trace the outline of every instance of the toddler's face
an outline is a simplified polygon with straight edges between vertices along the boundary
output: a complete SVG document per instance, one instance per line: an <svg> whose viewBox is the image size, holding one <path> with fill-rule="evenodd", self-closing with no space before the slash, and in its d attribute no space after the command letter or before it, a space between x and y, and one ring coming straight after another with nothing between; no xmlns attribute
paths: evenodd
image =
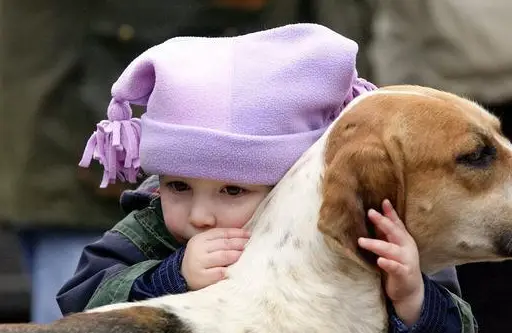
<svg viewBox="0 0 512 333"><path fill-rule="evenodd" d="M260 203L271 190L271 186L259 185L244 185L201 179L166 176L160 176L160 193L164 218L167 229L180 241L185 242L195 235L212 228L240 228L247 223Z"/></svg>

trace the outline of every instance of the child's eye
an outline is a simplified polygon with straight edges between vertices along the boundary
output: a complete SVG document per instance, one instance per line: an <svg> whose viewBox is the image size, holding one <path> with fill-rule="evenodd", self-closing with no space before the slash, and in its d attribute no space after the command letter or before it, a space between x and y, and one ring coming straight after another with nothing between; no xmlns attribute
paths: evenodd
<svg viewBox="0 0 512 333"><path fill-rule="evenodd" d="M190 189L190 186L184 182L180 181L171 181L173 182L169 182L167 185L172 191L177 192L182 192L186 191Z"/></svg>
<svg viewBox="0 0 512 333"><path fill-rule="evenodd" d="M231 196L237 196L242 194L246 192L246 190L237 186L227 186L222 189L222 192Z"/></svg>

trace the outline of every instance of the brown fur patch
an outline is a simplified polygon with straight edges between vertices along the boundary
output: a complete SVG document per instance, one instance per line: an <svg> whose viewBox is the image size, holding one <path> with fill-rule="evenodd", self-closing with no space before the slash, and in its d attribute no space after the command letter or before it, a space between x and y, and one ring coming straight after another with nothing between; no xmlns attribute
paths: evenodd
<svg viewBox="0 0 512 333"><path fill-rule="evenodd" d="M192 333L191 327L189 327L173 314L164 311L159 309L146 307L133 307L128 309L94 313L82 313L70 315L48 325L23 324L13 325L0 325L0 332L5 333L165 333L169 332L178 333Z"/></svg>

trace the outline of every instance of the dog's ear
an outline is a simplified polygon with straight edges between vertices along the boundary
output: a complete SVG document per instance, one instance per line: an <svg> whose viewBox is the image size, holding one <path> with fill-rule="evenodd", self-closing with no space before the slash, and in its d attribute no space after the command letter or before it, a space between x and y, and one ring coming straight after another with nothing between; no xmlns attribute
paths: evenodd
<svg viewBox="0 0 512 333"><path fill-rule="evenodd" d="M385 139L381 137L382 133L375 133L362 123L362 131L354 124L343 125L339 124L328 137L325 154L325 163L326 167L323 180L323 198L318 225L319 230L326 236L327 243L339 250L344 251L344 256L359 260L373 261L367 252L358 247L357 241L358 237L372 237L368 230L373 230L371 222L367 220L367 212L371 207L381 212L381 204L384 199L389 199L401 218L405 219L404 163L402 151L399 142L391 138Z"/></svg>

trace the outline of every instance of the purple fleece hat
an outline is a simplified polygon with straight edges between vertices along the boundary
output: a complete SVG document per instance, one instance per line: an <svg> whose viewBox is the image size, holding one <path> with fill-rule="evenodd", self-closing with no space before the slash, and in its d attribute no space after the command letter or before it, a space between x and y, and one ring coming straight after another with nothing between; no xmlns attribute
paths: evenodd
<svg viewBox="0 0 512 333"><path fill-rule="evenodd" d="M373 84L358 78L355 67L357 44L325 27L313 24L294 24L241 36L226 38L181 37L171 39L144 52L129 65L112 87L112 100L108 108L108 119L100 122L87 144L80 166L88 167L92 159L97 159L105 168L101 188L115 182L116 176L134 183L140 167L147 173L220 180L241 183L271 185L276 184L301 155L321 136L347 103L362 92L375 89ZM130 104L146 106L146 113L139 119L131 117Z"/></svg>

